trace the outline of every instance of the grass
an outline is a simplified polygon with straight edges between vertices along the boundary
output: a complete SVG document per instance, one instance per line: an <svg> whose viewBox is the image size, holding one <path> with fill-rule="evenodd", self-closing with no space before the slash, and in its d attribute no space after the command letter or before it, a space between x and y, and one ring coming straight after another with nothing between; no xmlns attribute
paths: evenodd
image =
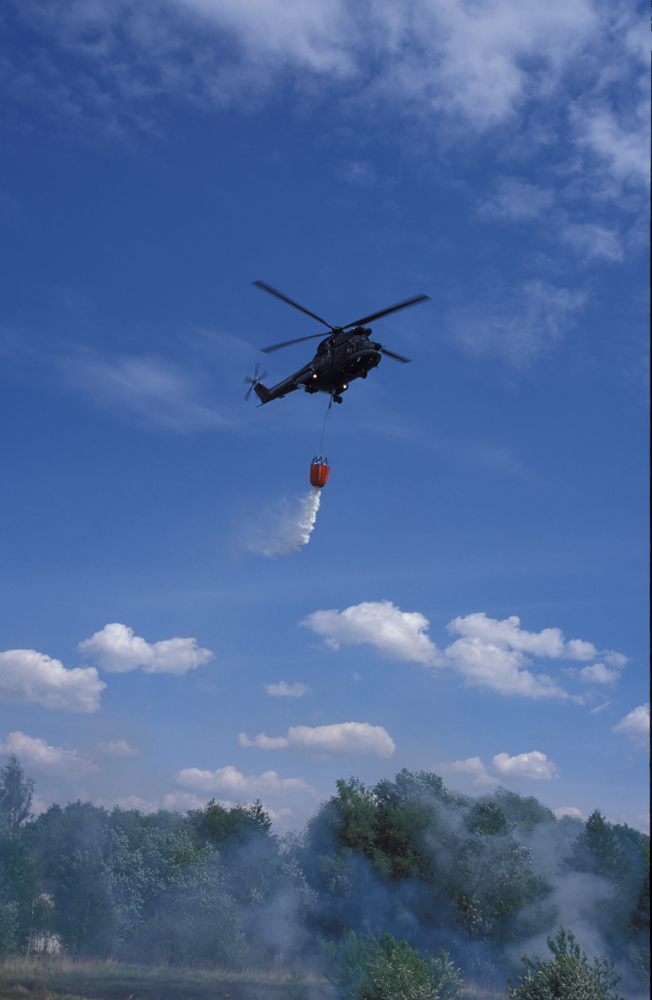
<svg viewBox="0 0 652 1000"><path fill-rule="evenodd" d="M147 966L121 963L113 960L74 959L65 955L39 958L11 958L0 963L0 1000L116 1000L230 1000L298 1000L309 995L311 1000L330 1000L333 994L325 979L308 974L302 975L287 967L274 967L270 969L207 969Z"/></svg>
<svg viewBox="0 0 652 1000"><path fill-rule="evenodd" d="M289 966L274 966L268 969L252 968L237 969L215 968L210 969L128 964L112 960L88 959L57 955L35 958L13 957L0 962L0 1000L336 1000L338 994L323 977L309 973L302 973ZM506 1000L507 994L477 983L466 982L461 1000Z"/></svg>

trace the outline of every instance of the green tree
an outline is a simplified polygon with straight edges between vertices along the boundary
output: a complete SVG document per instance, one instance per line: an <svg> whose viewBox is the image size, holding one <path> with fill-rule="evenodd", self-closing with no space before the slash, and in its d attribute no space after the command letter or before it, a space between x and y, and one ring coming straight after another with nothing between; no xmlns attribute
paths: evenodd
<svg viewBox="0 0 652 1000"><path fill-rule="evenodd" d="M33 796L34 780L26 777L16 756L12 753L8 758L7 762L0 770L0 825L6 827L12 834L18 834L30 815Z"/></svg>
<svg viewBox="0 0 652 1000"><path fill-rule="evenodd" d="M554 940L547 938L547 944L555 960L529 959L526 955L522 959L526 967L526 975L520 978L518 986L509 988L509 1000L621 1000L613 991L621 977L614 969L614 961L608 962L605 957L595 958L593 964L589 964L586 953L582 952L573 934L561 927Z"/></svg>
<svg viewBox="0 0 652 1000"><path fill-rule="evenodd" d="M15 948L23 949L27 947L31 936L34 932L42 929L47 925L48 907L41 895L39 881L34 860L24 840L16 834L5 828L0 830L0 910L5 915L0 917L0 950L9 951Z"/></svg>
<svg viewBox="0 0 652 1000"><path fill-rule="evenodd" d="M619 881L627 877L630 869L630 864L619 844L617 835L613 827L602 815L597 808L588 818L583 830L573 845L568 863L574 870L602 876Z"/></svg>
<svg viewBox="0 0 652 1000"><path fill-rule="evenodd" d="M238 804L228 810L213 799L202 809L188 811L187 815L201 840L214 847L231 847L245 843L249 839L259 837L267 837L271 835L271 820L259 800L249 806Z"/></svg>
<svg viewBox="0 0 652 1000"><path fill-rule="evenodd" d="M470 832L482 835L497 835L507 833L509 829L506 817L500 807L491 801L477 801L467 814L466 825Z"/></svg>
<svg viewBox="0 0 652 1000"><path fill-rule="evenodd" d="M538 801L534 796L525 797L501 787L495 793L494 798L509 824L513 824L526 832L530 832L541 823L556 825L557 821L553 812L547 807Z"/></svg>

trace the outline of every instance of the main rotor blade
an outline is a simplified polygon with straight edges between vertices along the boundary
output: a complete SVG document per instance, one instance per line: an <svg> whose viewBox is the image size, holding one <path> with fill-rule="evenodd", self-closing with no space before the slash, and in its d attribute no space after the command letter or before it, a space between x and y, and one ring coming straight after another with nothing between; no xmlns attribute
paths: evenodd
<svg viewBox="0 0 652 1000"><path fill-rule="evenodd" d="M406 300L386 309L365 317L353 323L347 325L342 329L348 329L357 326L362 326L386 315L399 310L429 299L428 295L421 295L411 299Z"/></svg>
<svg viewBox="0 0 652 1000"><path fill-rule="evenodd" d="M406 358L386 349L385 347L381 348L381 353L390 357L400 362L405 363L410 363L411 359Z"/></svg>
<svg viewBox="0 0 652 1000"><path fill-rule="evenodd" d="M266 291L282 300L318 321L332 330L334 329L332 326L315 314L306 309L275 289L268 285L262 281L254 281L252 284Z"/></svg>
<svg viewBox="0 0 652 1000"><path fill-rule="evenodd" d="M273 352L286 346L305 341L322 337L322 333L317 334L280 343L261 349L262 352L268 354Z"/></svg>

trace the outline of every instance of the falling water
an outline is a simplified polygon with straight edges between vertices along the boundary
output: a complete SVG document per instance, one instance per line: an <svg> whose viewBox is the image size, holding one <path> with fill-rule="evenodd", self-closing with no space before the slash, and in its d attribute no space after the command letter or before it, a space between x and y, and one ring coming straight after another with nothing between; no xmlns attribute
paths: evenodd
<svg viewBox="0 0 652 1000"><path fill-rule="evenodd" d="M306 494L291 501L283 499L276 509L268 512L268 524L250 530L245 544L249 550L270 558L275 558L298 550L309 542L311 534L314 528L321 497L321 488L313 487Z"/></svg>

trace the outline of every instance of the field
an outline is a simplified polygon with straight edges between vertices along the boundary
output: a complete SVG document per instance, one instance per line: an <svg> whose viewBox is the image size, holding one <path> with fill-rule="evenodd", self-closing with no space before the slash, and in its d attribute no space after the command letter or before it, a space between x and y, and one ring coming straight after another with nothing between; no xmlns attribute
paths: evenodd
<svg viewBox="0 0 652 1000"><path fill-rule="evenodd" d="M41 958L13 958L0 963L0 1000L224 1000L336 1000L338 994L323 978L310 974L302 974L288 967L265 971L250 969L235 971L220 969L175 968L132 965L111 961L87 960L54 956ZM478 986L469 985L463 995L463 1000L504 1000L505 994L497 995Z"/></svg>

